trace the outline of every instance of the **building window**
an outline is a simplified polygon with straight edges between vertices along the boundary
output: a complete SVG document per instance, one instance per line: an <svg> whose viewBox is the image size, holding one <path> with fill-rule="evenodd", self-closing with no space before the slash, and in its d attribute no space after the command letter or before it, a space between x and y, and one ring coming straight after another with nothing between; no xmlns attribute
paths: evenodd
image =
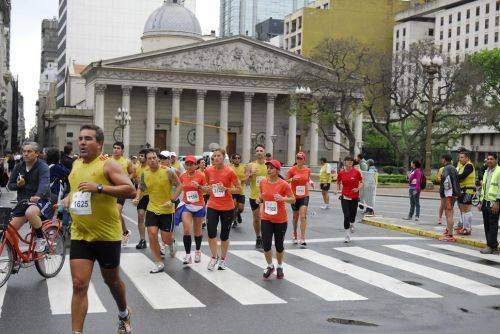
<svg viewBox="0 0 500 334"><path fill-rule="evenodd" d="M478 32L479 30L479 22L475 22L475 31Z"/></svg>
<svg viewBox="0 0 500 334"><path fill-rule="evenodd" d="M469 41L468 37L465 41L465 49L468 49L469 45Z"/></svg>
<svg viewBox="0 0 500 334"><path fill-rule="evenodd" d="M466 24L466 34L470 33L469 32L470 25L468 24Z"/></svg>
<svg viewBox="0 0 500 334"><path fill-rule="evenodd" d="M67 133L66 137L69 138L73 138L73 132L67 132Z"/></svg>
<svg viewBox="0 0 500 334"><path fill-rule="evenodd" d="M285 48L287 51L289 48L289 40L287 39L284 40Z"/></svg>
<svg viewBox="0 0 500 334"><path fill-rule="evenodd" d="M448 30L448 38L451 38L452 32L451 28L449 29Z"/></svg>
<svg viewBox="0 0 500 334"><path fill-rule="evenodd" d="M469 19L470 17L470 9L467 9L466 14L466 18Z"/></svg>
<svg viewBox="0 0 500 334"><path fill-rule="evenodd" d="M451 50L451 43L448 43L447 47L447 51L450 52Z"/></svg>
<svg viewBox="0 0 500 334"><path fill-rule="evenodd" d="M496 11L500 11L500 1L496 1Z"/></svg>
<svg viewBox="0 0 500 334"><path fill-rule="evenodd" d="M295 20L292 21L291 31L292 33L296 31L297 29L297 21Z"/></svg>
<svg viewBox="0 0 500 334"><path fill-rule="evenodd" d="M405 49L406 44L404 40L402 43L402 50L406 50Z"/></svg>
<svg viewBox="0 0 500 334"><path fill-rule="evenodd" d="M397 52L398 50L399 52L399 42L396 42L395 48Z"/></svg>
<svg viewBox="0 0 500 334"><path fill-rule="evenodd" d="M490 6L489 4L490 3L486 4L485 11L486 14L489 14Z"/></svg>
<svg viewBox="0 0 500 334"><path fill-rule="evenodd" d="M495 26L497 26L497 28L500 24L500 16L496 16L495 19Z"/></svg>
<svg viewBox="0 0 500 334"><path fill-rule="evenodd" d="M489 27L489 19L485 19L485 29L488 29Z"/></svg>
<svg viewBox="0 0 500 334"><path fill-rule="evenodd" d="M428 33L429 36L434 36L434 29L433 28L429 28Z"/></svg>
<svg viewBox="0 0 500 334"><path fill-rule="evenodd" d="M297 38L298 39L297 44L298 45L300 46L302 43L302 34L300 33L298 33Z"/></svg>
<svg viewBox="0 0 500 334"><path fill-rule="evenodd" d="M299 49L295 52L299 55L301 54L301 50Z"/></svg>
<svg viewBox="0 0 500 334"><path fill-rule="evenodd" d="M443 45L442 44L440 45L439 46L440 53L443 53Z"/></svg>
<svg viewBox="0 0 500 334"><path fill-rule="evenodd" d="M286 22L285 27L285 34L289 34L289 29L290 23L288 22Z"/></svg>
<svg viewBox="0 0 500 334"><path fill-rule="evenodd" d="M457 36L460 36L460 30L461 30L459 25L457 28Z"/></svg>
<svg viewBox="0 0 500 334"><path fill-rule="evenodd" d="M457 15L457 21L461 21L461 12L458 12Z"/></svg>
<svg viewBox="0 0 500 334"><path fill-rule="evenodd" d="M494 37L494 41L496 44L499 40L499 32L495 32Z"/></svg>
<svg viewBox="0 0 500 334"><path fill-rule="evenodd" d="M406 28L403 28L403 36L406 36Z"/></svg>
<svg viewBox="0 0 500 334"><path fill-rule="evenodd" d="M450 25L452 22L452 16L450 13L449 17L449 21L448 19Z"/></svg>
<svg viewBox="0 0 500 334"><path fill-rule="evenodd" d="M460 61L460 55L456 55L455 59L455 63L457 63L457 65Z"/></svg>
<svg viewBox="0 0 500 334"><path fill-rule="evenodd" d="M479 16L480 14L480 7L478 7L480 6L476 7L476 16Z"/></svg>
<svg viewBox="0 0 500 334"><path fill-rule="evenodd" d="M440 25L443 26L444 24L444 17L441 17L440 20Z"/></svg>
<svg viewBox="0 0 500 334"><path fill-rule="evenodd" d="M476 46L477 48L478 44L478 37L477 35L474 39L474 46Z"/></svg>
<svg viewBox="0 0 500 334"><path fill-rule="evenodd" d="M495 134L490 134L490 146L494 146L494 142Z"/></svg>
<svg viewBox="0 0 500 334"><path fill-rule="evenodd" d="M460 41L456 41L456 50L459 50L460 48Z"/></svg>
<svg viewBox="0 0 500 334"><path fill-rule="evenodd" d="M440 31L440 40L443 40L443 31Z"/></svg>
<svg viewBox="0 0 500 334"><path fill-rule="evenodd" d="M298 29L301 29L302 27L302 17L299 17L298 20Z"/></svg>
<svg viewBox="0 0 500 334"><path fill-rule="evenodd" d="M396 38L399 38L399 30L397 30L396 33Z"/></svg>
<svg viewBox="0 0 500 334"><path fill-rule="evenodd" d="M487 45L488 43L488 34L485 34L484 37L484 45Z"/></svg>
<svg viewBox="0 0 500 334"><path fill-rule="evenodd" d="M480 145L484 145L484 140L485 134L480 134Z"/></svg>
<svg viewBox="0 0 500 334"><path fill-rule="evenodd" d="M296 36L292 36L290 42L290 49L295 48L296 46Z"/></svg>

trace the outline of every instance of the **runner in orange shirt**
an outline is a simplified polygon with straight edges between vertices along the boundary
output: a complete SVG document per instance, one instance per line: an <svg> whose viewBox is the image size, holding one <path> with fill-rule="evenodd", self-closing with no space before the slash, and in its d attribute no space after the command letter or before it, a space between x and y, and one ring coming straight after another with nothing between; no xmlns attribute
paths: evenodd
<svg viewBox="0 0 500 334"><path fill-rule="evenodd" d="M300 215L300 239L299 244L304 249L307 245L305 240L307 224L307 212L309 201L309 187L311 171L308 167L305 166L306 156L305 152L298 152L296 156L296 165L289 169L286 179L290 184L296 200L294 204L292 204L293 216L293 230L292 239L294 244L298 243L297 229L298 221Z"/></svg>
<svg viewBox="0 0 500 334"><path fill-rule="evenodd" d="M213 165L205 170L205 173L208 185L202 187L203 191L210 191L210 198L207 205L207 227L209 240L209 244L212 256L207 269L211 271L218 265L218 270L226 270L226 259L229 242L229 235L234 215L234 210L235 206L232 197L232 193L237 193L241 191L241 185L235 172L229 167L223 164L226 153L222 148L214 151L212 157L213 161ZM220 219L221 225L220 239L221 241L221 256L219 260L217 250L218 246L217 239L217 227Z"/></svg>
<svg viewBox="0 0 500 334"><path fill-rule="evenodd" d="M187 156L184 161L186 171L180 175L180 180L184 193L182 202L177 209L176 214L180 216L183 224L183 230L184 232L183 241L186 254L182 264L187 265L192 263L191 251L192 237L191 239L192 229L194 229L194 236L196 248L194 262L197 263L201 262L202 225L206 214L205 202L201 188L206 185L206 179L205 174L197 170L196 159L194 156Z"/></svg>
<svg viewBox="0 0 500 334"><path fill-rule="evenodd" d="M288 219L285 203L293 204L295 200L293 193L289 184L285 181L279 178L279 172L281 168L281 163L276 160L266 161L268 177L260 182L260 197L257 201L260 203L261 227L264 253L268 265L265 269L263 275L263 279L267 280L275 270L272 258L272 239L274 234L277 263L277 279L283 279L284 275L283 271L284 241L287 227Z"/></svg>

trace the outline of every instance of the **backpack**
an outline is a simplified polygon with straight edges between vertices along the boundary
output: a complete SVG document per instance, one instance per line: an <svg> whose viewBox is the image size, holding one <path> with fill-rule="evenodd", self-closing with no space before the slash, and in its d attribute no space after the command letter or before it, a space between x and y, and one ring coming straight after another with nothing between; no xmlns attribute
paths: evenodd
<svg viewBox="0 0 500 334"><path fill-rule="evenodd" d="M427 180L425 175L422 173L420 182L420 186L421 190L427 189L426 188L427 184Z"/></svg>

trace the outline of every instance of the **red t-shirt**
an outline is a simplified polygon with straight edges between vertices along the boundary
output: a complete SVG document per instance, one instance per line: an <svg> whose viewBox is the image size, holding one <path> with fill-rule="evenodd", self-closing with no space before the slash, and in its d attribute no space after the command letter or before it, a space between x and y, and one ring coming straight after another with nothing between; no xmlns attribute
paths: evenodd
<svg viewBox="0 0 500 334"><path fill-rule="evenodd" d="M292 191L297 199L304 198L309 196L309 183L310 179L311 171L310 169L304 166L300 169L296 166L292 166L287 173L287 179L292 179L291 184ZM298 178L294 180L293 178Z"/></svg>
<svg viewBox="0 0 500 334"><path fill-rule="evenodd" d="M359 192L352 192L352 188L358 188L359 184L362 180L362 176L359 170L353 168L348 172L342 169L338 174L337 182L342 184L342 195L351 199L359 199Z"/></svg>
<svg viewBox="0 0 500 334"><path fill-rule="evenodd" d="M231 168L227 166L223 166L220 170L213 166L206 169L205 173L208 185L212 185L210 193L210 198L206 207L221 211L226 211L233 210L235 207L232 197L232 194L227 190L221 190L214 185L221 183L225 188L231 188L239 182L237 176Z"/></svg>
<svg viewBox="0 0 500 334"><path fill-rule="evenodd" d="M285 202L281 201L277 202L274 198L274 194L279 194L284 197L292 197L293 195L290 185L285 181L279 178L276 183L272 183L267 179L262 180L260 184L260 190L262 203L261 208L261 219L269 221L273 223L287 223L288 220Z"/></svg>
<svg viewBox="0 0 500 334"><path fill-rule="evenodd" d="M205 176L201 171L197 171L191 176L185 171L180 177L180 181L183 187L183 191L184 193L183 198L183 202L187 204L195 205L200 206L204 206L205 204L203 195L202 191L192 184L193 181L197 182L201 186L207 185Z"/></svg>

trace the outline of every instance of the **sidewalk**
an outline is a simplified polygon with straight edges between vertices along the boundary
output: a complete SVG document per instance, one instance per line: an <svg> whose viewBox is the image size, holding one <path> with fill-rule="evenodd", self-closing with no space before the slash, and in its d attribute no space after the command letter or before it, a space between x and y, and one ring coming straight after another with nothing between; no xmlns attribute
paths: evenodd
<svg viewBox="0 0 500 334"><path fill-rule="evenodd" d="M443 225L439 225L434 222L425 222L421 221L417 222L411 221L406 221L401 219L389 218L381 216L375 216L373 217L366 217L361 221L365 224L396 231L403 232L419 236L437 239L441 236L445 228L445 221L443 221ZM474 225L470 236L455 235L456 243L485 249L486 245L484 230L481 225Z"/></svg>

